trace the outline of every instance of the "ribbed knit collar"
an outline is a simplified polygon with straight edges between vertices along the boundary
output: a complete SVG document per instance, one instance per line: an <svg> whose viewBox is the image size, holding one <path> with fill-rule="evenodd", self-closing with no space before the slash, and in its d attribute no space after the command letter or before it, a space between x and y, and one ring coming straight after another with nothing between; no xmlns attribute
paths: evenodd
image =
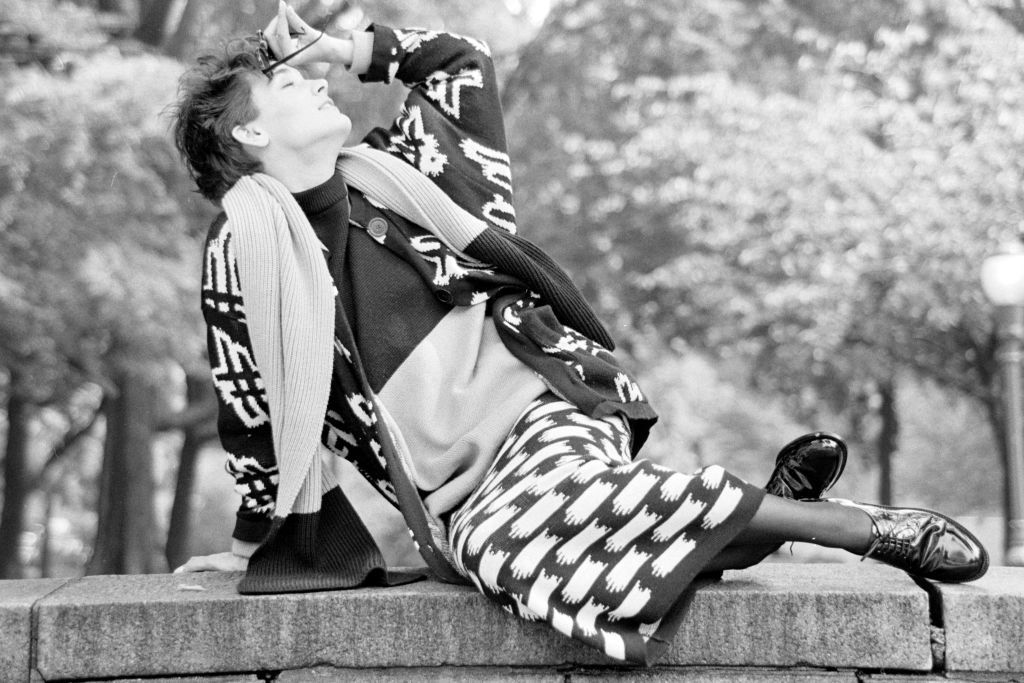
<svg viewBox="0 0 1024 683"><path fill-rule="evenodd" d="M303 211L309 218L334 206L347 198L348 191L345 183L340 173L335 172L333 176L323 183L312 188L293 194L295 199Z"/></svg>
<svg viewBox="0 0 1024 683"><path fill-rule="evenodd" d="M344 250L346 240L340 239L347 227L350 213L347 185L338 171L331 178L319 185L292 195L308 219L316 235L327 250L328 262L332 262L335 252L339 249Z"/></svg>

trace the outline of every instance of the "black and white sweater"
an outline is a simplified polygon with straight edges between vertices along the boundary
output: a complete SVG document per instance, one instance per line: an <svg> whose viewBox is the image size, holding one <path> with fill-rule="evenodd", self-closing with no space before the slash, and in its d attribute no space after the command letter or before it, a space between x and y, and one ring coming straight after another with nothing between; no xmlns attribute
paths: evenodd
<svg viewBox="0 0 1024 683"><path fill-rule="evenodd" d="M569 321L610 346L602 328L571 308L557 308L572 284L556 278L546 299L526 290L532 273L513 274L457 255L430 234L351 189L339 177L295 197L328 250L327 257L337 291L339 328L330 402L323 421L322 442L336 455L347 458L393 503L394 492L375 438L373 421L386 400L404 433L416 468L416 484L436 514L450 509L470 492L493 456L493 448L529 400L550 388L592 414L619 412L632 421L637 449L655 417L638 388L604 347L561 323ZM486 47L477 41L434 31L392 29L373 27L373 52L364 81L400 80L412 89L401 114L390 128L373 130L364 141L409 163L431 179L460 206L508 236L515 232L511 177L493 70ZM266 536L274 508L277 474L265 397L246 329L244 298L233 255L231 223L222 216L211 226L204 263L203 300L213 378L220 404L219 431L242 502L233 536L240 541L259 542ZM488 247L492 261L512 263L501 254L530 254L529 264L547 258L531 245L511 236ZM437 423L451 423L442 433L449 443L431 443ZM467 391L453 390L465 372L477 373L461 384ZM358 382L338 368L356 366Z"/></svg>

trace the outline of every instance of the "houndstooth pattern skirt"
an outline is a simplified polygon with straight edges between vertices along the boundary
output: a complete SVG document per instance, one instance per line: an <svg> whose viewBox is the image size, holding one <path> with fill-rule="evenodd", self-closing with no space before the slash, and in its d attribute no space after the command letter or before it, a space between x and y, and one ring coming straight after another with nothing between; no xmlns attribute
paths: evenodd
<svg viewBox="0 0 1024 683"><path fill-rule="evenodd" d="M688 586L708 561L745 528L765 493L714 465L689 476L644 460L631 461L628 426L618 417L592 418L580 413L576 407L549 394L532 403L518 420L480 486L450 519L449 539L458 568L482 593L508 611L524 619L545 621L558 631L601 650L613 658L647 663L664 649L680 625Z"/></svg>

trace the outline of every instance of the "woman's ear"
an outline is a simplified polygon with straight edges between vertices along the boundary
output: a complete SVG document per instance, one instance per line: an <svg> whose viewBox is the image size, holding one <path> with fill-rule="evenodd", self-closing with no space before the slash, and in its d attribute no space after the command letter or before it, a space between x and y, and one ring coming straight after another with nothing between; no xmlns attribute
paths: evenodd
<svg viewBox="0 0 1024 683"><path fill-rule="evenodd" d="M263 130L251 123L243 125L237 125L232 129L231 133L235 140L245 145L257 147L266 147L269 143L269 137Z"/></svg>

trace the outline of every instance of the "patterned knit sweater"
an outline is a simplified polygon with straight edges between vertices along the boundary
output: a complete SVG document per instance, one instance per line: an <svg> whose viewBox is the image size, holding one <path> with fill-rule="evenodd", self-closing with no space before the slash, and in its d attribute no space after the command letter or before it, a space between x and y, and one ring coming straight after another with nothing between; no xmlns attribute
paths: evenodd
<svg viewBox="0 0 1024 683"><path fill-rule="evenodd" d="M296 197L324 245L338 294L339 316L350 323L361 367L374 395L387 396L387 383L401 375L404 383L392 392L396 397L426 381L430 396L445 399L445 377L428 377L429 362L413 362L430 335L467 339L475 334L477 350L493 367L520 377L520 394L493 411L500 419L485 429L500 437L526 402L546 386L587 406L590 412L619 412L634 422L638 447L655 416L632 381L620 370L606 350L569 328L561 328L534 294L524 291L521 279L456 254L424 230L354 191L347 192L338 178ZM413 165L472 215L509 234L515 231L510 172L492 67L485 46L471 39L430 31L404 31L373 27L373 53L364 81L401 80L412 89L400 116L389 129L374 129L364 141ZM274 508L278 476L265 397L246 329L244 300L233 253L231 223L221 215L210 228L204 265L203 303L214 382L220 405L219 430L242 501L233 536L240 541L259 542L266 534ZM366 413L364 395L343 384L335 373L321 441L332 453L351 460L365 477L394 503L394 490L378 450L351 425ZM472 470L477 478L493 453L482 453L455 468L428 469L416 482L425 496L448 483L429 479L439 473ZM448 510L460 497L448 492L435 511ZM464 349L448 344L447 361L464 354ZM546 258L527 243L515 242L537 258ZM604 392L586 389L605 377ZM490 327L492 311L504 326ZM452 411L466 407L451 399ZM455 490L467 493L468 479ZM538 374L545 383L528 384ZM336 343L343 357L350 352ZM604 331L588 331L596 338Z"/></svg>

